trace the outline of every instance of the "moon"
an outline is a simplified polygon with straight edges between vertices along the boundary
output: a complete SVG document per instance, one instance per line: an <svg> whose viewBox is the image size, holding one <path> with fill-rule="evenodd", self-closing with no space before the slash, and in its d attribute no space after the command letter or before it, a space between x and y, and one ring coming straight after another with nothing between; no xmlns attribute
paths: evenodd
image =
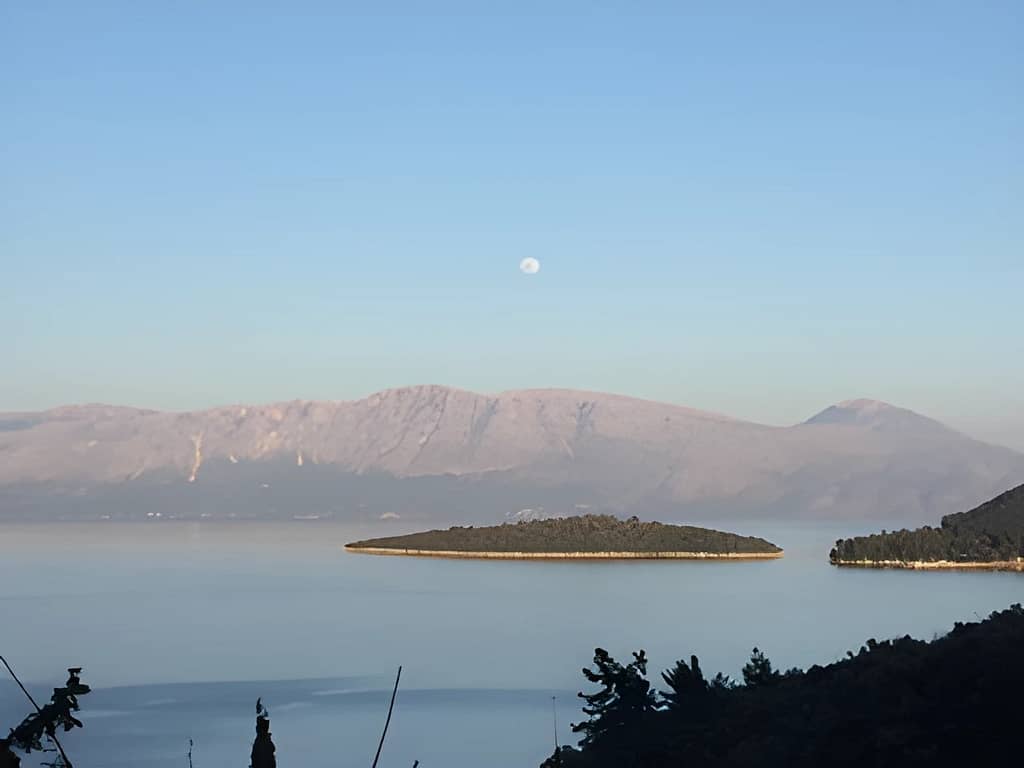
<svg viewBox="0 0 1024 768"><path fill-rule="evenodd" d="M530 257L526 257L520 263L519 268L524 274L531 275L537 274L540 269L540 263L536 258Z"/></svg>

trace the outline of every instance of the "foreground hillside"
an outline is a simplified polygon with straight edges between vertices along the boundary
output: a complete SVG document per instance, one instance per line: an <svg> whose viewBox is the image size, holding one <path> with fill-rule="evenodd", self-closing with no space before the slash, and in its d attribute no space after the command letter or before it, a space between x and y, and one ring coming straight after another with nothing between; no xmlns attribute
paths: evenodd
<svg viewBox="0 0 1024 768"><path fill-rule="evenodd" d="M1024 557L1024 484L1000 495L972 510L944 516L938 528L927 526L914 530L902 530L837 541L829 560L838 565L878 565L948 564L952 567L974 564L1002 564L1007 567L1019 565Z"/></svg>
<svg viewBox="0 0 1024 768"><path fill-rule="evenodd" d="M379 538L349 543L345 548L356 551L377 550L457 553L576 554L581 553L622 555L635 554L669 557L674 553L732 556L749 555L781 555L782 549L762 539L691 526L666 525L658 522L642 522L634 518L624 521L605 515L586 515L577 517L524 522L487 527L455 527L401 536Z"/></svg>
<svg viewBox="0 0 1024 768"><path fill-rule="evenodd" d="M571 514L583 510L693 519L766 515L819 519L874 518L920 522L969 507L1024 479L1024 454L980 443L908 410L872 401L851 401L835 405L793 427L771 427L686 408L613 395L562 390L511 391L490 397L434 385L386 391L354 402L295 402L178 413L100 406L71 406L38 413L0 414L0 517L127 517L143 515L288 517L303 514L367 520L386 515L437 521L495 522L526 508L543 508L546 514Z"/></svg>
<svg viewBox="0 0 1024 768"><path fill-rule="evenodd" d="M839 662L780 674L756 647L739 685L722 676L707 680L696 658L679 662L655 683L663 690L657 695L647 677L647 660L642 651L628 664L620 664L599 648L595 653L594 668L583 672L596 689L583 695L588 719L573 727L582 736L581 749L563 748L544 763L544 768L675 768L679 766L738 768L770 766L826 766L860 768L865 766L1008 765L1020 762L1019 696L1024 684L1024 610L1017 604L979 623L957 624L950 633L929 643L907 637L879 642L872 639L858 652Z"/></svg>
<svg viewBox="0 0 1024 768"><path fill-rule="evenodd" d="M586 670L585 717L574 726L582 748L562 748L545 763L545 768L741 768L769 766L860 768L867 766L996 766L1020 764L1019 697L1024 681L1024 610L1017 604L978 623L957 624L948 635L929 642L911 639L873 640L841 661L780 674L756 648L737 683L722 675L705 675L696 656L676 663L659 677L642 651L626 664L597 648L593 667ZM378 690L364 688L369 679L187 684L113 688L89 693L74 669L68 686L55 690L50 704L40 695L40 717L14 684L0 685L0 766L38 765L35 736L45 742L45 724L53 723L76 765L186 766L190 736L196 734L194 765L275 765L255 759L274 752L279 765L339 765L338 733L347 734L341 757L350 764L372 755L389 699ZM500 725L472 735L481 756L473 765L509 764L508 756L525 745L548 743L541 728L552 701L538 691L433 691L401 688L398 709L387 736L382 765L412 765L414 756L423 757L423 765L456 765L467 722L478 726L482 712L500 719ZM258 707L255 740L251 722L253 702L276 706L289 701L289 714L270 725L267 712ZM60 726L65 713L84 726L67 732ZM396 745L404 740L407 760L395 761Z"/></svg>

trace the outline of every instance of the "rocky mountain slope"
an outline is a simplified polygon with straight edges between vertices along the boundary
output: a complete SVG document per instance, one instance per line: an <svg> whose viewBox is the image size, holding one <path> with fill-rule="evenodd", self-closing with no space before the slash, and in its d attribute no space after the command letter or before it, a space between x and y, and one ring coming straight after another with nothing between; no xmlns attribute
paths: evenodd
<svg viewBox="0 0 1024 768"><path fill-rule="evenodd" d="M802 424L775 428L681 407L613 395L563 390L509 391L492 397L440 386L419 386L386 391L352 402L294 402L175 413L95 405L68 406L37 413L0 414L0 516L264 515L326 515L364 519L388 514L453 521L489 521L529 509L557 513L585 509L684 519L761 515L800 517L923 520L970 506L1024 480L1024 454L980 443L915 413L874 401L850 401L832 406Z"/></svg>

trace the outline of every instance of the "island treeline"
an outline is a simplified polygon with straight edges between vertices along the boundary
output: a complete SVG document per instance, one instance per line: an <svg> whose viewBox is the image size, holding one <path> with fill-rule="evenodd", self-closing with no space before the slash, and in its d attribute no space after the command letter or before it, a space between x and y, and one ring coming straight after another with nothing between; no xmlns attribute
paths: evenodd
<svg viewBox="0 0 1024 768"><path fill-rule="evenodd" d="M947 636L928 642L905 638L883 641L869 640L859 652L831 665L779 672L756 647L739 683L719 674L708 680L694 656L662 674L657 692L647 676L648 661L642 650L627 665L618 662L602 649L595 650L594 667L583 674L598 690L581 694L588 719L572 727L582 737L579 748L561 747L541 768L634 768L806 766L907 766L1017 764L1023 752L1019 738L1019 698L1024 682L1024 609L1018 604L979 623L957 624Z"/></svg>
<svg viewBox="0 0 1024 768"><path fill-rule="evenodd" d="M970 511L948 515L942 518L940 528L927 526L914 530L902 530L839 540L829 555L834 564L937 562L964 563L1012 562L1024 556L1024 485L1020 485Z"/></svg>
<svg viewBox="0 0 1024 768"><path fill-rule="evenodd" d="M782 550L767 540L692 526L669 525L657 522L642 522L634 517L624 521L610 515L583 515L561 518L520 522L486 527L460 527L360 541L345 545L350 549L408 549L429 551L560 553L585 552L685 552L722 554L739 553L779 554Z"/></svg>

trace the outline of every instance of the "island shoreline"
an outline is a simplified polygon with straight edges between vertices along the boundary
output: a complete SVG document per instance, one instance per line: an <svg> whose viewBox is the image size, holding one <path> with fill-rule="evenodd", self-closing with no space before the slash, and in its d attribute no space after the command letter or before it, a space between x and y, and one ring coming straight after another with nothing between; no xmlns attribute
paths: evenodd
<svg viewBox="0 0 1024 768"><path fill-rule="evenodd" d="M979 561L964 562L948 561L905 561L887 560L883 561L867 560L833 560L830 564L840 567L912 570L983 571L1024 572L1024 560L1019 559L1015 561L993 561L989 562Z"/></svg>
<svg viewBox="0 0 1024 768"><path fill-rule="evenodd" d="M353 547L345 544L345 550L352 553L389 556L430 557L446 559L507 560L680 560L700 561L715 560L748 561L780 559L784 551L757 553L723 553L656 551L647 552L637 551L605 552L520 552L440 550L429 550L406 548L372 547Z"/></svg>

